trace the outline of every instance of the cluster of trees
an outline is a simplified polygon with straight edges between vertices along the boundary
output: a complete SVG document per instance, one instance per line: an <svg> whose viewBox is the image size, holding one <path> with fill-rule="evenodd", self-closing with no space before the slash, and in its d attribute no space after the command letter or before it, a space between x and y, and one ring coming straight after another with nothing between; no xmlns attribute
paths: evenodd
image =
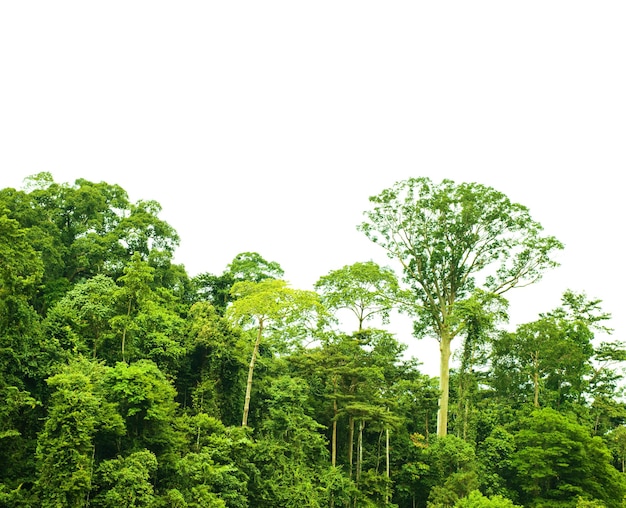
<svg viewBox="0 0 626 508"><path fill-rule="evenodd" d="M560 305L512 331L506 329L506 291L534 282L554 264L552 254L563 246L553 237L545 236L527 210L489 187L417 178L401 182L371 198L373 205L360 229L397 261L401 273L366 260L321 275L312 291L291 288L280 265L254 252L239 253L222 273L191 276L171 259L179 240L174 228L159 218L160 206L154 201L131 202L121 186L78 180L72 185L56 183L48 172L29 177L23 190L0 189L0 423L0 506L15 507L396 507L400 508L549 506L622 507L626 493L626 410L619 387L626 350L616 341L600 342L608 330L600 301L566 290ZM387 327L394 310L413 316L415 335L440 341L441 369L437 379L424 374ZM459 341L457 361L452 363L452 340Z"/></svg>

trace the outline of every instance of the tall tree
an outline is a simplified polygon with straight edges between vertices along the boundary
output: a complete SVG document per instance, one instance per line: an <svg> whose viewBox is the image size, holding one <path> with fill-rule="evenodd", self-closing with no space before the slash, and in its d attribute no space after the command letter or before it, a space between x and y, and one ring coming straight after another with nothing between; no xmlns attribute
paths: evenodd
<svg viewBox="0 0 626 508"><path fill-rule="evenodd" d="M118 442L118 453L123 453L146 449L156 454L160 467L174 459L170 455L180 439L174 427L174 418L177 406L175 400L176 392L170 381L154 362L142 359L128 365L122 361L107 371L102 381L106 391L107 398L117 404L117 412L125 422L126 433Z"/></svg>
<svg viewBox="0 0 626 508"><path fill-rule="evenodd" d="M253 375L259 348L265 332L270 327L278 327L288 335L287 339L294 340L311 320L315 321L322 310L317 293L311 291L297 290L289 287L285 281L273 279L266 279L259 282L251 282L245 281L236 283L232 288L232 295L236 298L227 312L229 319L236 323L247 325L251 323L256 335L249 365L242 421L242 426L246 426L248 421Z"/></svg>
<svg viewBox="0 0 626 508"><path fill-rule="evenodd" d="M595 391L603 393L605 383L615 379L608 364L610 360L616 361L624 357L624 350L618 343L609 348L605 343L594 349L595 332L609 332L603 323L610 318L600 307L600 300L590 300L583 294L577 294L568 290L562 297L562 305L553 311L540 315L539 319L519 326L514 333L508 331L492 343L492 378L495 388L510 401L532 401L534 407L550 406L556 408L568 403L585 404L585 397L593 397Z"/></svg>
<svg viewBox="0 0 626 508"><path fill-rule="evenodd" d="M235 283L244 281L257 282L268 279L282 279L284 272L278 263L273 261L268 261L256 252L244 252L235 256L220 276L208 273L203 273L194 277L193 282L196 288L197 298L209 301L221 315L225 313L227 306L234 299L230 289Z"/></svg>
<svg viewBox="0 0 626 508"><path fill-rule="evenodd" d="M449 388L449 366L452 341L463 328L463 322L457 315L458 303L468 298L476 288L499 295L513 288L529 285L540 279L544 270L557 264L550 256L563 246L555 237L542 235L542 226L532 219L527 208L512 202L503 194L489 187L475 183L456 184L450 180L444 180L436 186L429 178L421 177L398 182L392 187L370 198L374 208L365 212L367 220L358 227L366 236L386 250L389 257L400 262L406 282L412 291L411 311L418 317L415 328L416 337L421 337L432 331L436 335L440 348L440 385L441 393L438 416L438 435L443 436L447 434Z"/></svg>
<svg viewBox="0 0 626 508"><path fill-rule="evenodd" d="M478 389L480 375L475 370L478 364L484 366L487 362L489 338L497 329L497 324L508 319L506 310L508 303L505 299L496 295L478 290L473 293L471 297L459 303L457 310L459 318L464 324L462 332L463 343L459 351L459 364L456 376L456 420L455 425L456 435L467 439L470 426L473 399Z"/></svg>
<svg viewBox="0 0 626 508"><path fill-rule="evenodd" d="M127 456L103 461L98 468L97 479L101 492L93 499L92 506L107 508L111 507L124 508L153 507L155 503L154 489L151 478L157 468L158 463L154 454L147 450L140 450Z"/></svg>
<svg viewBox="0 0 626 508"><path fill-rule="evenodd" d="M398 290L398 282L395 274L389 267L381 267L372 261L358 262L333 271L319 279L315 285L315 289L321 293L323 301L329 309L336 310L347 309L357 318L359 331L363 329L365 323L377 317L387 320L394 305L394 297Z"/></svg>

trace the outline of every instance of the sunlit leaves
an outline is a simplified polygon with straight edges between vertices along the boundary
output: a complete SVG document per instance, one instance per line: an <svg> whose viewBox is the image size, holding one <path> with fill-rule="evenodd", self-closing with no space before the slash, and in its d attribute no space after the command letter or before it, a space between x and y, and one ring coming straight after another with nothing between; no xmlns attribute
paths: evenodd
<svg viewBox="0 0 626 508"><path fill-rule="evenodd" d="M623 498L626 493L626 484L623 478L611 464L611 454L599 437L591 437L589 431L566 416L551 409L542 409L534 412L527 418L522 421L522 426L515 437L517 450L513 457L513 464L517 471L516 480L525 496L525 500L537 506L542 503L574 501L579 497L602 500L608 507L621 507Z"/></svg>
<svg viewBox="0 0 626 508"><path fill-rule="evenodd" d="M355 263L333 271L322 277L316 282L315 287L321 294L324 302L330 309L347 309L357 318L358 330L362 329L365 323L378 316L384 321L388 321L390 313L397 301L399 288L397 279L394 272L389 267L381 267L372 261Z"/></svg>
<svg viewBox="0 0 626 508"><path fill-rule="evenodd" d="M405 302L404 308L417 317L416 334L420 335L429 330L439 339L441 352L440 371L441 395L438 419L438 434L442 436L447 433L450 344L452 340L462 329L463 323L455 318L456 307L478 289L499 295L513 288L528 285L538 280L546 269L557 265L552 256L563 246L552 236L542 236L542 226L532 219L527 208L511 201L503 194L490 187L475 183L456 184L449 179L435 185L427 177L404 179L370 199L373 208L365 212L366 220L358 227L365 235L384 249L389 257L399 262L403 272L403 280L412 289L411 299Z"/></svg>

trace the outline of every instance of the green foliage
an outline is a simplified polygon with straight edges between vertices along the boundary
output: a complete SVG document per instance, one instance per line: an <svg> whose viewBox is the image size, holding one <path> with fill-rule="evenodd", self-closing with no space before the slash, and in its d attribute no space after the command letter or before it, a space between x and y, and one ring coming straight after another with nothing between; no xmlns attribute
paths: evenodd
<svg viewBox="0 0 626 508"><path fill-rule="evenodd" d="M615 344L609 347L606 343L596 350L593 344L596 331L608 331L600 323L609 317L600 309L599 300L591 301L584 295L566 291L562 298L562 306L541 316L537 321L520 325L514 333L504 333L493 342L492 363L494 387L510 400L532 403L535 407L546 406L557 408L566 404L581 403L584 397L604 394L609 389L614 389L618 378L609 367L609 362L621 358L622 350Z"/></svg>
<svg viewBox="0 0 626 508"><path fill-rule="evenodd" d="M517 508L520 506L515 504L510 500L498 495L487 497L483 496L478 490L474 490L466 497L459 500L454 506L454 508Z"/></svg>
<svg viewBox="0 0 626 508"><path fill-rule="evenodd" d="M173 252L179 241L178 235L170 225L158 218L161 208L155 201L130 202L126 193L120 186L78 179L74 185L55 183L50 173L39 173L26 181L26 192L7 189L0 191L0 210L7 209L8 218L17 221L25 231L25 236L34 250L38 252L43 263L43 287L35 301L35 307L43 313L74 284L97 274L108 275L115 279L122 274L123 268L135 252L147 261L160 259L159 265L164 266L163 259L171 259Z"/></svg>
<svg viewBox="0 0 626 508"><path fill-rule="evenodd" d="M0 216L0 297L2 301L10 295L28 294L40 280L43 274L43 265L39 256L28 238L26 229L20 227L19 222L6 216L9 210L5 210Z"/></svg>
<svg viewBox="0 0 626 508"><path fill-rule="evenodd" d="M252 282L246 281L238 282L232 287L231 293L236 299L227 310L227 317L231 322L244 326L253 326L256 330L256 335L249 365L242 421L242 426L247 425L249 412L254 369L264 330L268 329L275 339L274 344L283 350L298 344L318 326L319 319L323 312L318 295L310 291L296 290L289 287L285 281L273 279L265 279L259 282Z"/></svg>
<svg viewBox="0 0 626 508"><path fill-rule="evenodd" d="M358 330L363 329L365 323L378 316L382 318L383 322L388 322L390 312L397 298L398 282L394 272L389 268L380 266L370 261L353 264L331 272L318 280L315 285L315 289L321 293L324 304L331 309L347 309L356 316L358 323Z"/></svg>
<svg viewBox="0 0 626 508"><path fill-rule="evenodd" d="M254 282L260 282L267 279L279 279L283 277L284 271L277 262L271 262L266 260L256 252L245 252L237 255L227 267L227 271L235 282L241 282L245 281Z"/></svg>
<svg viewBox="0 0 626 508"><path fill-rule="evenodd" d="M470 444L452 435L437 437L425 450L425 461L429 468L428 481L432 486L428 499L430 506L453 506L458 499L466 496L473 490L478 488L478 478L476 468L476 459L474 447Z"/></svg>
<svg viewBox="0 0 626 508"><path fill-rule="evenodd" d="M46 333L58 341L60 347L67 351L81 354L95 358L103 355L103 345L110 346L113 339L113 331L111 325L111 319L115 316L116 299L118 287L112 279L103 275L98 275L75 286L49 310L44 323Z"/></svg>
<svg viewBox="0 0 626 508"><path fill-rule="evenodd" d="M0 506L14 508L141 506L178 508L321 507L384 507L394 508L554 506L623 507L626 411L620 386L626 350L621 342L601 339L610 332L600 301L566 290L559 307L507 334L498 329L508 313L505 290L537 281L561 246L553 237L545 237L526 209L486 186L410 179L372 198L373 208L361 229L402 264L405 289L401 289L392 271L370 262L350 264L319 278L315 292L292 289L284 280L281 267L253 252L239 253L220 275L203 274L190 281L183 266L171 264L178 235L158 217L161 207L153 201L130 202L122 187L78 179L73 185L56 183L48 172L30 177L24 190L0 189ZM444 366L439 380L420 373L418 361L404 358L405 347L387 331L364 327L391 319L396 310L411 310L416 335L435 334L439 338ZM446 405L451 396L452 435L434 437L435 413ZM458 367L446 381L451 340L462 337ZM358 319L354 334L340 334L334 326L346 311Z"/></svg>
<svg viewBox="0 0 626 508"><path fill-rule="evenodd" d="M405 281L410 285L416 299L414 304L420 312L420 317L438 331L448 322L446 318L454 309L454 304L470 295L476 287L481 287L489 292L500 294L514 287L531 283L539 279L544 270L557 264L549 257L562 246L554 237L541 237L541 225L532 219L526 207L513 203L503 194L491 188L475 183L456 183L444 179L438 186L426 178L412 178L401 182L370 198L374 208L365 212L368 220L360 225L359 229L388 252L389 256L402 264ZM444 308L439 305L448 302Z"/></svg>
<svg viewBox="0 0 626 508"><path fill-rule="evenodd" d="M208 300L222 316L228 305L233 299L231 288L237 282L260 282L267 279L282 279L284 272L278 263L265 260L260 254L253 252L238 253L221 275L205 273L199 275L194 278L193 283L195 285L198 298Z"/></svg>
<svg viewBox="0 0 626 508"><path fill-rule="evenodd" d="M219 420L203 412L196 415L183 417L177 424L183 431L186 443L181 446L182 455L177 462L173 475L169 480L186 504L183 506L225 506L243 508L248 507L248 485L257 474L256 468L252 461L256 448L245 428L237 427L225 427Z"/></svg>
<svg viewBox="0 0 626 508"><path fill-rule="evenodd" d="M260 326L264 328L289 329L290 334L296 333L296 337L288 335L283 338L289 341L309 335L318 326L318 320L323 314L323 309L319 301L319 297L315 292L293 289L284 280L270 279L265 279L259 282L244 281L235 283L230 292L236 298L227 311L227 317L233 322L245 327L251 324L254 329Z"/></svg>
<svg viewBox="0 0 626 508"><path fill-rule="evenodd" d="M155 498L153 485L150 480L157 468L157 459L151 451L142 450L133 453L128 456L104 461L99 465L96 477L98 494L94 497L91 504L95 507L108 508L129 508L154 506Z"/></svg>
<svg viewBox="0 0 626 508"><path fill-rule="evenodd" d="M521 421L521 429L515 434L516 451L512 458L512 464L516 471L515 481L519 486L524 502L540 507L542 502L567 502L574 506L578 497L601 500L609 507L620 507L626 492L626 483L623 476L611 465L611 454L600 437L591 437L589 431L568 417L551 409L548 408L534 411L531 415Z"/></svg>
<svg viewBox="0 0 626 508"><path fill-rule="evenodd" d="M240 417L239 413L243 405L244 377L247 358L243 355L248 353L244 337L227 319L219 315L216 309L207 302L197 302L191 308L188 315L189 329L187 343L187 355L181 362L182 367L179 371L177 384L179 392L184 395L184 405L191 405L196 411L209 413L220 417L223 422L229 425L236 424Z"/></svg>
<svg viewBox="0 0 626 508"><path fill-rule="evenodd" d="M37 442L37 452L38 472L37 485L43 508L78 507L86 506L92 482L96 434L101 433L119 435L123 430L122 422L113 404L105 400L101 380L107 369L101 365L80 359L65 367L60 374L48 378L48 383L53 390L49 408L49 413Z"/></svg>
<svg viewBox="0 0 626 508"><path fill-rule="evenodd" d="M501 426L497 426L492 431L488 437L478 445L477 453L479 460L480 473L479 475L481 491L490 496L501 495L508 498L515 496L509 487L514 477L513 455L515 452L515 440L514 436Z"/></svg>
<svg viewBox="0 0 626 508"><path fill-rule="evenodd" d="M427 178L409 178L370 198L373 208L365 212L367 220L358 227L371 240L385 249L389 257L400 262L403 272L403 280L410 288L404 308L419 319L415 322L415 335L420 337L433 332L441 344L440 381L441 396L438 420L438 433L441 437L447 433L450 343L463 327L463 320L457 316L459 303L471 297L476 289L499 295L515 287L524 286L539 280L544 270L556 265L551 256L563 246L552 236L542 236L542 226L532 219L526 207L513 203L503 194L491 188L475 183L456 184L448 179L436 185Z"/></svg>
<svg viewBox="0 0 626 508"><path fill-rule="evenodd" d="M176 446L177 439L173 426L177 406L175 400L176 393L171 383L155 363L149 360L140 360L131 364L119 363L107 371L103 381L108 397L117 404L117 409L125 423L126 433L120 440L120 452L132 452L146 449L156 454L159 460Z"/></svg>

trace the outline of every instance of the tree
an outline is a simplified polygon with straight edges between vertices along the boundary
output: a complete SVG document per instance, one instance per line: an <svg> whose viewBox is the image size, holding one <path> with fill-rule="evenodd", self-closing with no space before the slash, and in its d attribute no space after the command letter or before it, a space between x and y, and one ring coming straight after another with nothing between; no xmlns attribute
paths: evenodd
<svg viewBox="0 0 626 508"><path fill-rule="evenodd" d="M502 297L478 290L473 293L471 297L459 303L457 307L457 314L464 324L462 332L463 340L462 346L459 351L460 360L458 370L456 374L456 396L457 400L455 429L457 435L467 439L470 429L469 425L472 418L476 413L473 404L478 389L480 373L475 372L475 366L480 365L485 365L487 361L487 351L491 336L496 330L497 324L508 319L506 311L508 302Z"/></svg>
<svg viewBox="0 0 626 508"><path fill-rule="evenodd" d="M256 335L249 365L242 421L242 426L247 426L253 377L255 364L264 332L269 326L276 326L285 330L289 327L289 335L301 332L305 324L312 319L316 320L321 310L318 295L314 292L294 289L289 287L285 281L273 279L266 279L259 282L242 281L235 284L230 292L236 298L227 312L228 318L236 323L243 324L252 322L256 331ZM291 335L290 340L298 338Z"/></svg>
<svg viewBox="0 0 626 508"><path fill-rule="evenodd" d="M600 437L592 437L587 429L568 417L550 408L534 410L529 417L522 419L520 430L515 434L516 450L512 458L512 463L517 473L515 477L524 505L543 506L556 505L558 501L563 506L575 506L578 497L602 501L610 508L617 508L623 506L623 500L626 493L626 482L621 474L611 465L612 455Z"/></svg>
<svg viewBox="0 0 626 508"><path fill-rule="evenodd" d="M177 490L186 502L183 506L200 508L211 507L247 508L249 504L248 499L248 483L252 484L257 474L256 466L251 462L256 453L256 445L250 438L250 428L226 427L217 419L202 412L192 416L184 415L178 419L177 426L183 430L184 440L180 449L183 455L177 462L174 474L165 480Z"/></svg>
<svg viewBox="0 0 626 508"><path fill-rule="evenodd" d="M125 508L148 507L154 506L154 488L150 480L157 469L157 460L154 454L147 450L140 450L127 456L103 461L98 468L97 479L100 489L100 494L93 498L93 506L105 508Z"/></svg>
<svg viewBox="0 0 626 508"><path fill-rule="evenodd" d="M422 177L399 182L370 199L374 208L365 212L367 220L358 227L371 240L385 249L389 257L400 262L403 270L403 279L411 289L412 299L407 306L419 319L415 326L415 336L422 337L429 331L434 332L440 346L440 386L441 392L438 417L438 435L443 436L447 433L449 386L449 367L452 340L461 332L464 324L457 314L458 304L471 296L476 288L499 295L513 288L529 285L540 279L544 270L557 264L550 256L563 246L555 237L542 235L542 226L532 219L527 208L512 202L503 194L489 187L475 183L456 184L449 179L436 186L430 179Z"/></svg>
<svg viewBox="0 0 626 508"><path fill-rule="evenodd" d="M600 309L600 300L590 300L583 294L577 294L569 290L561 296L562 305L551 312L540 315L539 319L519 326L514 333L506 332L493 342L491 359L493 380L497 390L509 400L532 401L533 407L548 406L556 408L566 403L585 404L585 396L593 396L595 391L602 392L605 383L615 379L610 373L609 362L616 362L624 357L624 351L617 343L611 346L602 343L598 349L594 348L593 342L596 331L609 332L601 323L610 317Z"/></svg>
<svg viewBox="0 0 626 508"><path fill-rule="evenodd" d="M98 275L75 286L49 310L44 321L45 330L48 335L57 339L62 347L68 351L79 352L94 359L102 353L101 349L107 340L111 340L112 332L110 321L115 313L115 307L116 293L120 292L118 287L112 279L104 275Z"/></svg>
<svg viewBox="0 0 626 508"><path fill-rule="evenodd" d="M626 426L621 425L611 431L608 437L609 446L618 462L622 473L626 473Z"/></svg>
<svg viewBox="0 0 626 508"><path fill-rule="evenodd" d="M394 305L393 297L398 289L398 282L394 272L389 268L380 266L372 261L358 262L333 271L319 279L315 285L315 289L321 293L323 301L330 310L348 309L358 319L358 331L363 329L363 324L377 316L382 317L383 321L387 320Z"/></svg>
<svg viewBox="0 0 626 508"><path fill-rule="evenodd" d="M324 484L324 473L327 468L327 452L325 439L318 431L323 427L306 413L308 388L303 380L289 376L281 376L271 384L267 406L267 416L260 425L260 437L258 444L261 458L257 461L264 481L263 491L257 502L257 506L314 507L329 506L328 498L324 499L324 494L328 495L328 486Z"/></svg>
<svg viewBox="0 0 626 508"><path fill-rule="evenodd" d="M43 275L43 267L39 254L33 247L28 237L28 230L21 227L17 221L9 218L0 208L0 368L2 372L0 387L5 383L17 384L17 378L25 377L26 365L35 366L38 362L31 357L37 354L38 344L33 344L33 339L37 336L36 329L40 320L30 302ZM16 372L16 366L21 366L21 372Z"/></svg>
<svg viewBox="0 0 626 508"><path fill-rule="evenodd" d="M281 279L285 273L277 262L267 261L259 254L255 252L244 252L235 256L220 276L208 273L204 273L194 277L193 281L195 285L198 298L208 300L222 316L233 297L231 290L232 286L237 282L247 281L252 282L260 282L266 279Z"/></svg>
<svg viewBox="0 0 626 508"><path fill-rule="evenodd" d="M234 328L233 324L218 313L214 306L207 302L197 302L190 308L188 316L189 332L187 357L180 363L182 367L177 376L177 388L183 399L183 406L191 405L195 411L208 413L219 417L224 424L233 425L241 421L241 408L243 404L243 385L245 381L244 375L247 360L246 347L240 330Z"/></svg>
<svg viewBox="0 0 626 508"><path fill-rule="evenodd" d="M508 498L512 497L510 489L507 487L514 475L514 471L512 463L512 457L515 451L515 445L514 436L501 426L496 426L489 435L489 436L479 443L477 449L480 471L479 475L481 488L484 493L491 496L496 495L501 495Z"/></svg>
<svg viewBox="0 0 626 508"><path fill-rule="evenodd" d="M438 437L425 449L425 461L429 467L429 472L426 479L432 488L429 494L429 505L437 506L455 503L458 499L467 496L470 492L478 487L478 479L476 469L476 457L473 445L453 435Z"/></svg>
<svg viewBox="0 0 626 508"><path fill-rule="evenodd" d="M115 367L109 369L103 381L108 399L117 403L117 411L125 422L126 435L118 441L118 453L147 449L155 454L161 467L164 456L168 455L177 444L178 438L174 428L174 418L177 406L175 399L176 393L171 383L155 363L149 360L140 360L128 365L120 361ZM169 456L166 460L172 460Z"/></svg>
<svg viewBox="0 0 626 508"><path fill-rule="evenodd" d="M179 240L177 233L168 223L158 218L161 208L157 202L148 200L131 203L127 194L120 186L103 182L95 183L79 178L74 185L55 183L50 173L43 172L26 179L25 192L7 188L0 191L0 210L9 209L8 217L19 222L20 226L27 229L27 237L36 251L40 252L44 267L43 283L36 300L37 310L43 313L73 285L100 273L111 276L115 280L120 276L125 265L135 252L145 261L150 261L162 269L168 266Z"/></svg>
<svg viewBox="0 0 626 508"><path fill-rule="evenodd" d="M87 506L92 484L94 457L96 453L95 437L99 432L119 436L123 431L123 423L113 404L105 400L102 379L108 371L107 367L79 358L63 368L61 372L49 378L48 383L53 390L50 402L48 415L43 429L38 438L36 453L39 473L37 483L42 502L41 506L47 508Z"/></svg>

